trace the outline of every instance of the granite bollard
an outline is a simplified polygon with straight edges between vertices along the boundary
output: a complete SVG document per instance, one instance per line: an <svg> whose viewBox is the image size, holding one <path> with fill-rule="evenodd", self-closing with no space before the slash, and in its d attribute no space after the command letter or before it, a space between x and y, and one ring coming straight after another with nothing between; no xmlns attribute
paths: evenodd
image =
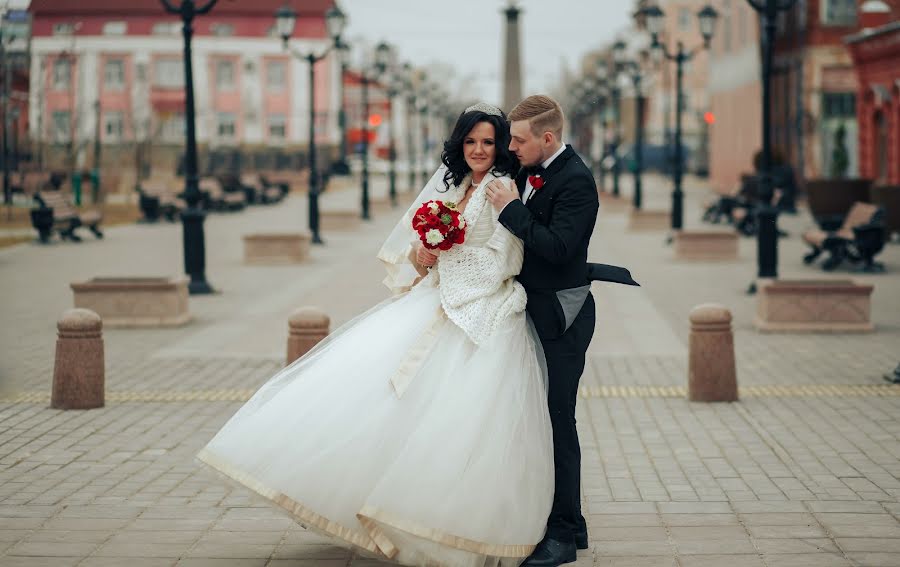
<svg viewBox="0 0 900 567"><path fill-rule="evenodd" d="M57 409L88 409L104 407L105 398L105 378L104 345L102 335L102 320L98 314L88 309L75 308L65 311L58 322L58 332L51 398L51 407Z"/></svg>
<svg viewBox="0 0 900 567"><path fill-rule="evenodd" d="M729 310L723 306L715 304L701 304L692 309L690 316L691 329L689 341L688 390L688 397L690 401L711 402L729 402L738 400L738 394L733 335L731 327L732 316Z"/></svg>
<svg viewBox="0 0 900 567"><path fill-rule="evenodd" d="M287 355L286 364L289 365L308 352L329 334L330 317L316 307L303 307L293 312L289 319L289 334L287 344Z"/></svg>

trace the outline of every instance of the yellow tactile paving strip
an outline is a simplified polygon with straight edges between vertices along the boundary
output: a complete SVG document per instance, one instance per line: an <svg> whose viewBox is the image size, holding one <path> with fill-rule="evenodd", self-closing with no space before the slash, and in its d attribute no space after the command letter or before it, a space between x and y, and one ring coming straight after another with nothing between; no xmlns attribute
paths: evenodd
<svg viewBox="0 0 900 567"><path fill-rule="evenodd" d="M765 385L740 387L740 397L900 397L900 386L888 384L882 385ZM148 391L111 391L106 393L106 403L152 402L163 403L198 402L246 402L253 394L255 390L245 389L222 389L224 390ZM611 386L584 386L579 389L579 397L584 398L684 398L688 390L683 386ZM0 397L0 403L31 404L44 404L50 401L50 392L28 391L14 396Z"/></svg>

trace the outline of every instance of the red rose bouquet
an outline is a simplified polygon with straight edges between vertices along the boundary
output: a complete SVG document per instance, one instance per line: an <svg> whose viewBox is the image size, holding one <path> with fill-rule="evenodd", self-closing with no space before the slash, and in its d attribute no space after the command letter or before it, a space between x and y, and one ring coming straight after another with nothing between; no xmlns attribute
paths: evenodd
<svg viewBox="0 0 900 567"><path fill-rule="evenodd" d="M436 200L431 200L424 203L416 212L412 221L412 227L418 234L420 239L425 247L431 250L438 249L447 251L455 244L463 244L465 237L466 223L457 209L455 203Z"/></svg>

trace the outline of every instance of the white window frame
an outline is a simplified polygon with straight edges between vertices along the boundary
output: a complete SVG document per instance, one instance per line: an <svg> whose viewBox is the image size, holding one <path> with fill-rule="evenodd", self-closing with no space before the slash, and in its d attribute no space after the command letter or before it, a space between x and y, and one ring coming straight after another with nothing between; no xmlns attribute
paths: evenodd
<svg viewBox="0 0 900 567"><path fill-rule="evenodd" d="M154 60L154 69L153 84L155 87L171 89L183 89L185 84L183 60L179 58L169 57L165 57Z"/></svg>
<svg viewBox="0 0 900 567"><path fill-rule="evenodd" d="M858 20L858 10L857 3L853 0L821 0L820 5L820 22L826 26L840 26L844 27L855 26ZM830 14L830 8L838 3L842 4L843 11L840 13ZM848 17L851 10L853 15L852 20Z"/></svg>
<svg viewBox="0 0 900 567"><path fill-rule="evenodd" d="M103 85L105 90L120 91L124 89L126 80L125 61L123 58L109 58L105 60L103 70ZM111 74L111 69L117 64L119 68L118 72ZM115 76L114 80L110 79Z"/></svg>
<svg viewBox="0 0 900 567"><path fill-rule="evenodd" d="M236 79L236 66L234 61L229 59L219 59L215 61L215 67L214 71L215 75L215 81L216 89L222 91L231 91L235 89ZM223 72L228 68L228 73Z"/></svg>
<svg viewBox="0 0 900 567"><path fill-rule="evenodd" d="M277 142L284 142L287 138L287 116L282 113L272 113L267 116L267 137L270 141ZM282 132L278 134L273 133L273 128L278 128L279 126Z"/></svg>
<svg viewBox="0 0 900 567"><path fill-rule="evenodd" d="M105 111L103 114L103 123L104 141L117 142L124 139L124 133L125 119L124 112L120 111Z"/></svg>
<svg viewBox="0 0 900 567"><path fill-rule="evenodd" d="M225 141L233 141L236 139L237 131L237 115L232 112L216 112L216 134L218 139ZM226 131L230 128L230 132Z"/></svg>
<svg viewBox="0 0 900 567"><path fill-rule="evenodd" d="M109 21L104 24L102 31L103 35L111 35L118 36L127 35L128 26L126 21Z"/></svg>
<svg viewBox="0 0 900 567"><path fill-rule="evenodd" d="M51 115L51 139L56 143L65 143L70 141L72 124L72 113L68 110L54 110Z"/></svg>
<svg viewBox="0 0 900 567"><path fill-rule="evenodd" d="M67 58L61 57L55 59L52 68L52 84L54 90L65 90L69 89L72 83L72 74L73 66L72 61ZM65 69L65 73L61 73L63 69Z"/></svg>
<svg viewBox="0 0 900 567"><path fill-rule="evenodd" d="M186 124L184 112L179 112L170 115L165 119L160 121L160 137L167 142L183 142L185 138Z"/></svg>
<svg viewBox="0 0 900 567"><path fill-rule="evenodd" d="M266 90L270 92L281 92L286 89L288 65L286 61L280 60L272 60L267 62L266 69ZM282 69L280 77L280 82L273 82L272 78L277 75L272 72L273 68L278 66Z"/></svg>

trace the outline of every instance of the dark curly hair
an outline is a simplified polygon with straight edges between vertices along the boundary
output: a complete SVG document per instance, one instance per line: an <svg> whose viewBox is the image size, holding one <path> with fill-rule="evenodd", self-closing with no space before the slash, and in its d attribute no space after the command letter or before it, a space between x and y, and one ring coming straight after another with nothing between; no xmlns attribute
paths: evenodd
<svg viewBox="0 0 900 567"><path fill-rule="evenodd" d="M451 183L458 186L466 175L471 171L464 158L464 143L467 136L478 123L484 122L492 124L495 130L495 160L491 171L496 174L513 176L518 171L519 165L518 159L509 149L509 144L511 140L510 127L505 114L498 116L479 111L464 112L460 115L450 136L444 143L444 149L441 156L442 163L448 168L444 176L445 190L449 190Z"/></svg>

